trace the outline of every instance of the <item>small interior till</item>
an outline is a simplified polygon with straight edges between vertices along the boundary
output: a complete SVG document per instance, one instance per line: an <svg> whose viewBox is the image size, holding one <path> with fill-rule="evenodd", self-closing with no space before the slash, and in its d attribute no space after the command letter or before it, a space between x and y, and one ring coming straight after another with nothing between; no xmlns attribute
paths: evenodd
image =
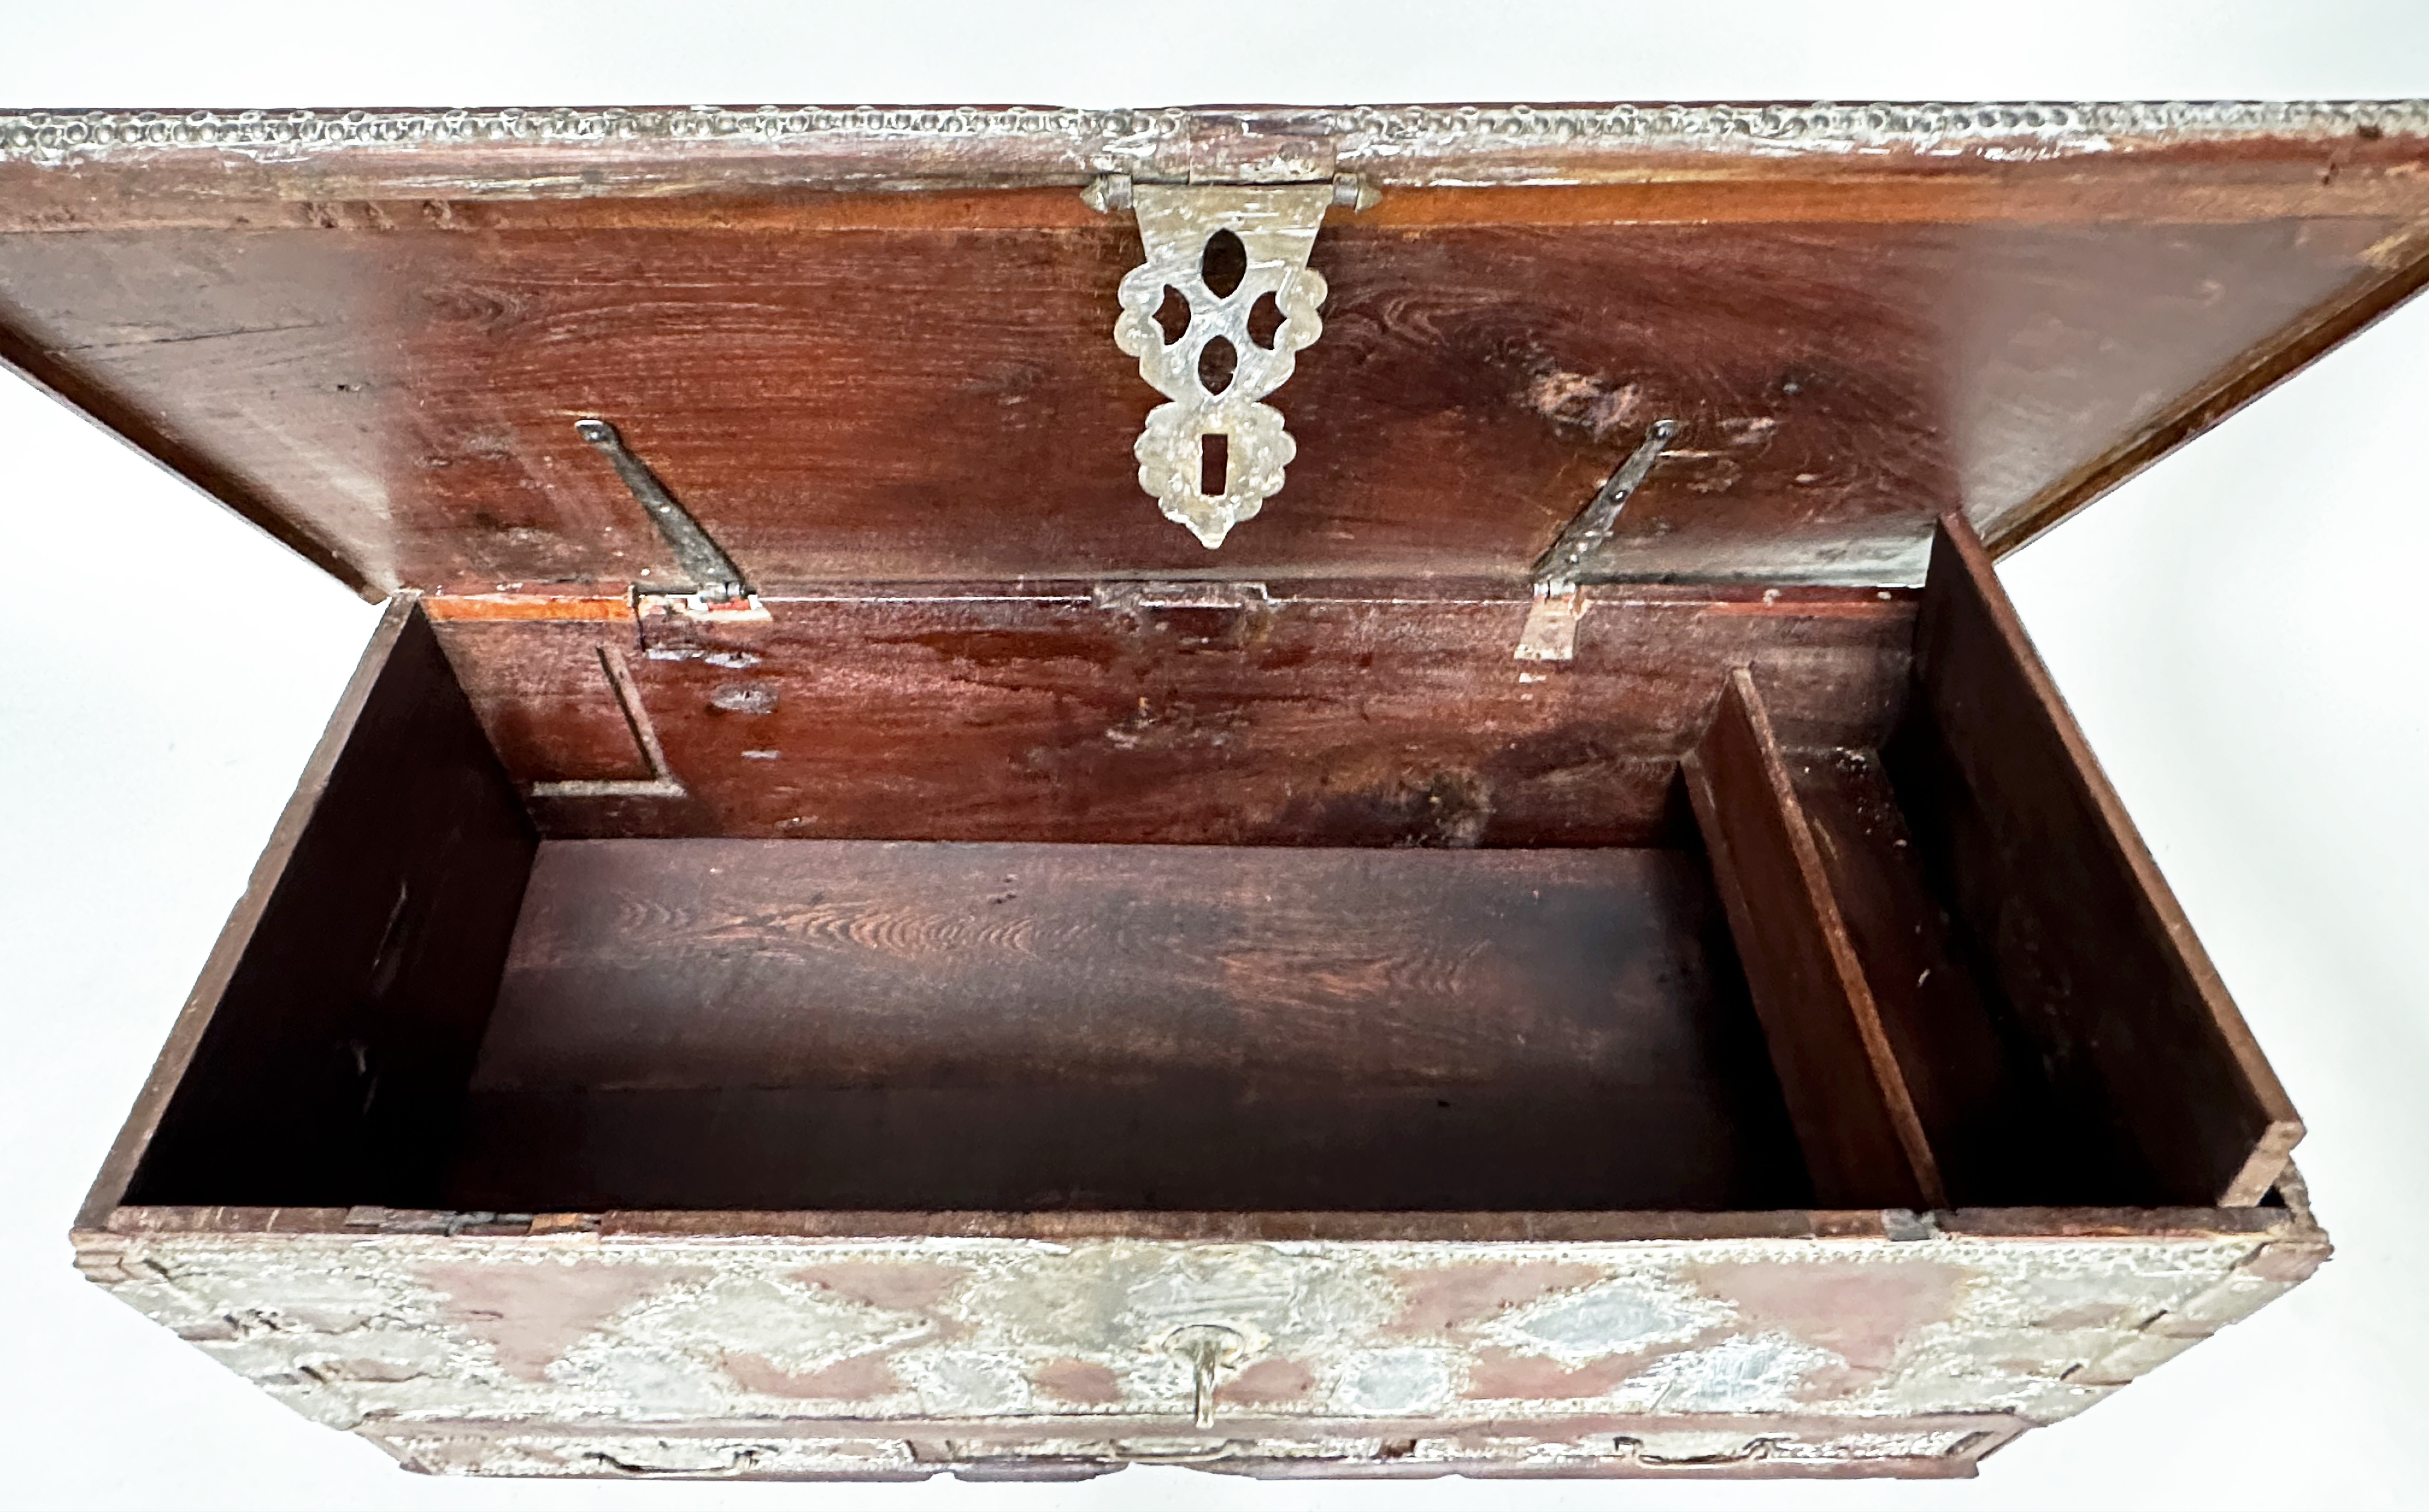
<svg viewBox="0 0 2429 1512"><path fill-rule="evenodd" d="M125 1196L130 1203L422 1208L513 1212L613 1209L1738 1210L1823 1207L2203 1205L2239 1198L2276 1127L2092 789L1988 577L1944 537L1924 591L1677 589L1605 594L1583 622L1576 664L1534 669L1510 657L1524 600L1288 595L1230 610L1061 598L773 601L763 623L511 618L440 603L394 609L235 969Z"/></svg>

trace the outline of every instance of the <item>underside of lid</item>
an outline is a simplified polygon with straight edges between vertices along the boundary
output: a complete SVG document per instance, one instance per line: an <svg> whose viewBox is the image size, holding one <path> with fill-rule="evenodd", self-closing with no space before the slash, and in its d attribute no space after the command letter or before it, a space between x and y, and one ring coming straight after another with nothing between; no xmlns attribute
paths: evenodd
<svg viewBox="0 0 2429 1512"><path fill-rule="evenodd" d="M1995 548L2024 541L2388 308L2429 278L2429 102L2328 105L1409 107L1333 110L503 110L0 115L0 355L363 591L588 593L687 582L687 557L578 420L603 420L752 587L1024 579L1524 578L1659 420L1677 431L1578 577L1888 584L1919 581L1936 515L1960 508ZM1339 184L1306 264L1324 283L1320 333L1270 395L1297 446L1280 489L1212 551L1158 509L1132 448L1161 396L1115 337L1122 280L1145 256L1127 185Z"/></svg>

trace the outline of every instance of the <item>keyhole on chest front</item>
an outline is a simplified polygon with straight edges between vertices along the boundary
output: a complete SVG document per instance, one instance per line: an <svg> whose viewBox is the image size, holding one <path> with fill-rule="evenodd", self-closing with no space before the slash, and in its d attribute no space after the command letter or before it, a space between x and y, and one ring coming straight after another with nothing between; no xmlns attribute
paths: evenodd
<svg viewBox="0 0 2429 1512"><path fill-rule="evenodd" d="M1211 498L1219 498L1229 492L1228 436L1221 433L1210 433L1200 436L1201 446L1199 493Z"/></svg>

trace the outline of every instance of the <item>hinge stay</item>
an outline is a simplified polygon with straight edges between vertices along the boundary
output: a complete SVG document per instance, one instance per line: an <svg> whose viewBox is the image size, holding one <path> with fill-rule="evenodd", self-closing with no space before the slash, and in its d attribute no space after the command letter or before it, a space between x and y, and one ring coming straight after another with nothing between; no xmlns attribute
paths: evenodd
<svg viewBox="0 0 2429 1512"><path fill-rule="evenodd" d="M1596 551L1607 543L1628 501L1644 480L1679 427L1677 420L1664 419L1650 425L1643 441L1608 479L1592 501L1575 516L1535 564L1531 574L1538 584L1575 584Z"/></svg>
<svg viewBox="0 0 2429 1512"><path fill-rule="evenodd" d="M602 418L583 418L574 422L578 434L604 454L637 502L641 504L671 551L681 570L691 580L697 599L707 608L748 604L752 591L736 565L663 485L651 468L627 447L615 426Z"/></svg>
<svg viewBox="0 0 2429 1512"><path fill-rule="evenodd" d="M1643 441L1568 523L1534 565L1531 573L1533 600L1512 657L1524 661L1568 661L1574 659L1578 627L1586 605L1579 582L1596 552L1608 542L1629 498L1643 483L1680 428L1678 421L1664 418L1649 427Z"/></svg>

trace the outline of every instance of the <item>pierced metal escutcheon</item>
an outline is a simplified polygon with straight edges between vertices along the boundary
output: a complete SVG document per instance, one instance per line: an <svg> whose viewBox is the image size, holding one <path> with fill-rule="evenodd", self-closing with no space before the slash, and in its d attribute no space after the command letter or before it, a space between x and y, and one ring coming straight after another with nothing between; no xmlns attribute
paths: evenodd
<svg viewBox="0 0 2429 1512"><path fill-rule="evenodd" d="M1143 378L1171 401L1153 409L1134 448L1141 484L1167 517L1186 526L1208 549L1218 548L1234 525L1254 516L1280 488L1297 449L1278 409L1259 402L1292 376L1297 353L1322 334L1318 309L1328 294L1326 280L1306 266L1326 208L1335 202L1336 187L1330 182L1254 186L1132 185L1129 193L1148 258L1120 284L1115 344L1138 359ZM1186 304L1187 323L1175 333L1159 317L1175 299Z"/></svg>

